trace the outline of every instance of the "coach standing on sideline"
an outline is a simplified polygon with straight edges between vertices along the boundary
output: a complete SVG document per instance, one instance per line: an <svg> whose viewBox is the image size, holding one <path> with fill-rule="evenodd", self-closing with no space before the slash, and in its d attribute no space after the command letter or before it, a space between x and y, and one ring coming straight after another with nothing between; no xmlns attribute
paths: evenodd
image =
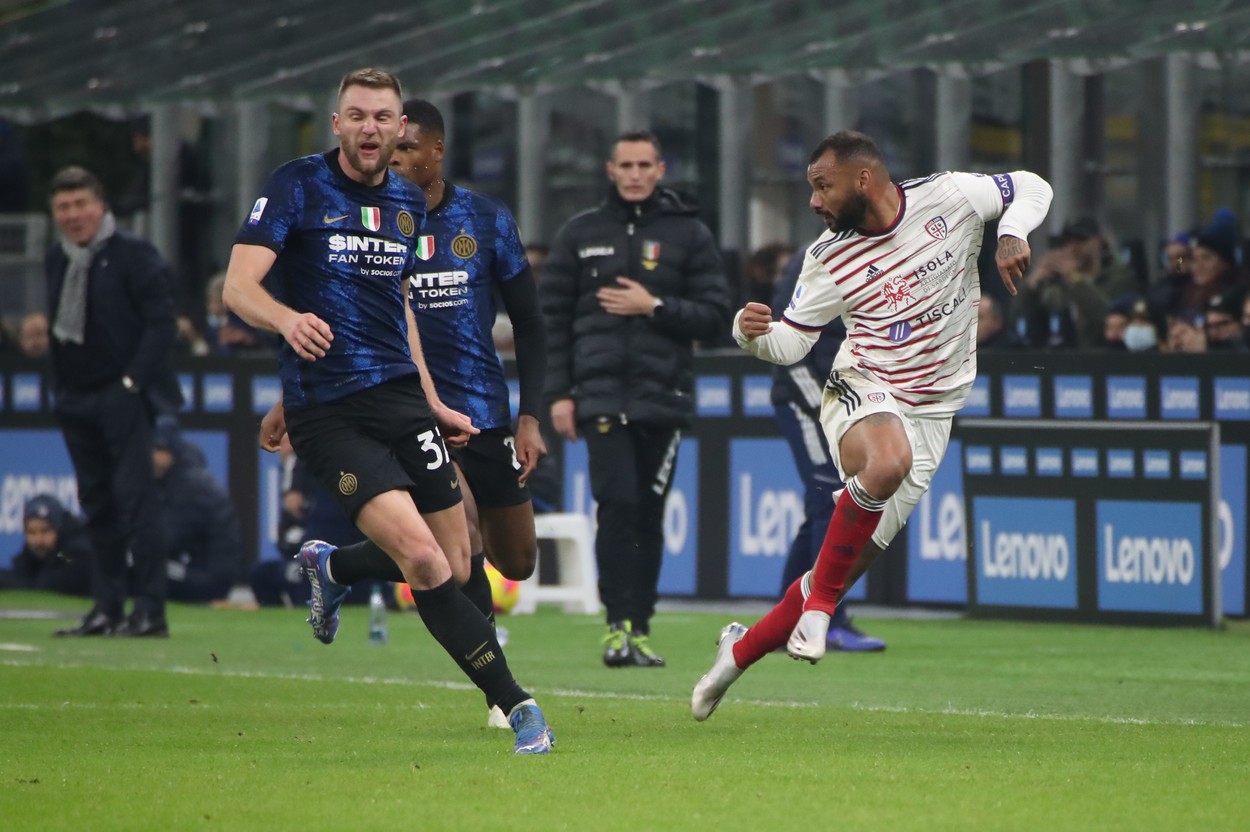
<svg viewBox="0 0 1250 832"><path fill-rule="evenodd" d="M92 580L93 607L77 626L56 631L59 636L166 636L166 555L158 521L152 461L153 426L157 412L175 413L182 403L181 391L167 360L177 332L169 269L151 243L117 229L98 178L81 167L69 167L56 174L51 183L51 208L60 239L47 253L46 270L57 415L77 477L79 497L95 552ZM132 613L126 618L124 608L128 593L135 599ZM133 553L133 570L127 575L127 551Z"/></svg>
<svg viewBox="0 0 1250 832"><path fill-rule="evenodd" d="M546 391L555 431L572 442L581 434L587 441L592 494L598 503L596 546L600 596L606 608L608 626L603 659L608 666L663 666L664 661L649 645L649 622L654 612L663 551L663 512L675 465L682 429L690 426L693 409L692 341L716 339L729 328L731 298L717 246L708 228L697 218L697 207L673 190L656 188L665 171L657 138L648 131L619 135L606 171L613 185L605 202L570 219L556 235L539 289L548 328L548 370Z"/></svg>

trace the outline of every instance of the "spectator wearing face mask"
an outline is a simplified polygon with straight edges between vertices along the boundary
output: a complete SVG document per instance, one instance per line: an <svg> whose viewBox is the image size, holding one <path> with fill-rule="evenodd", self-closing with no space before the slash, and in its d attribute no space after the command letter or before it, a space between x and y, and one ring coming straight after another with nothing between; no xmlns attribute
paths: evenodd
<svg viewBox="0 0 1250 832"><path fill-rule="evenodd" d="M1120 351L1127 349L1125 342L1125 334L1130 322L1130 317L1135 304L1142 302L1140 296L1133 293L1119 297L1112 301L1104 318L1103 327L1103 345L1106 349Z"/></svg>
<svg viewBox="0 0 1250 832"><path fill-rule="evenodd" d="M1129 351L1137 353L1158 351L1158 333L1151 317L1147 303L1143 300L1138 300L1133 305L1129 313L1127 324L1124 329L1123 338L1124 347Z"/></svg>

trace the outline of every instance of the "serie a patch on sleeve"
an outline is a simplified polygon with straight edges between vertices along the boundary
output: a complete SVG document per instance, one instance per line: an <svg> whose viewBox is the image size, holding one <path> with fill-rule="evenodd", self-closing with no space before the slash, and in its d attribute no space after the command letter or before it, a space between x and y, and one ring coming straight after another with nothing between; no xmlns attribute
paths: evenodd
<svg viewBox="0 0 1250 832"><path fill-rule="evenodd" d="M251 211L249 219L249 224L254 225L259 223L269 200L265 197L261 197L255 203Z"/></svg>

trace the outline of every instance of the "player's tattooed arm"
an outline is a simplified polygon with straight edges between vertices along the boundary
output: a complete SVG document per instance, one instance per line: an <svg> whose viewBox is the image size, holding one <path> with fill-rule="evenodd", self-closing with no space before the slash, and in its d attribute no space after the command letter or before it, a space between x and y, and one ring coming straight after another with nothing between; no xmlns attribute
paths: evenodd
<svg viewBox="0 0 1250 832"><path fill-rule="evenodd" d="M1017 294L1016 283L1028 268L1031 258L1031 251L1026 241L1017 237L1006 235L999 238L996 254L996 263L1000 274L1009 292L1013 296Z"/></svg>

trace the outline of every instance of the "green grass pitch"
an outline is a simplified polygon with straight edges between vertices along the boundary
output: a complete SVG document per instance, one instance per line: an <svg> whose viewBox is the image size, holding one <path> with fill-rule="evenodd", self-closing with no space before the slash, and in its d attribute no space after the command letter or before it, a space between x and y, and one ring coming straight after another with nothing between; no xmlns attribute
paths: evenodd
<svg viewBox="0 0 1250 832"><path fill-rule="evenodd" d="M670 664L664 669L605 669L599 660L600 621L544 609L538 615L502 619L512 635L506 652L519 680L536 694L557 735L556 751L546 758L512 756L512 734L485 728L486 707L412 614L391 614L391 645L367 645L364 608L347 608L338 642L328 648L314 641L298 610L236 611L174 606L169 640L53 639L54 620L0 619L0 828L16 830L606 830L1127 830L1250 830L1250 626L1241 621L1220 632L942 620L873 619L869 630L890 642L884 655L831 654L814 667L771 655L742 678L710 721L696 724L688 713L689 690L713 658L715 637L728 616L710 613L663 613L654 624L654 643ZM86 609L82 602L44 594L0 593L0 610L60 610L69 619Z"/></svg>

